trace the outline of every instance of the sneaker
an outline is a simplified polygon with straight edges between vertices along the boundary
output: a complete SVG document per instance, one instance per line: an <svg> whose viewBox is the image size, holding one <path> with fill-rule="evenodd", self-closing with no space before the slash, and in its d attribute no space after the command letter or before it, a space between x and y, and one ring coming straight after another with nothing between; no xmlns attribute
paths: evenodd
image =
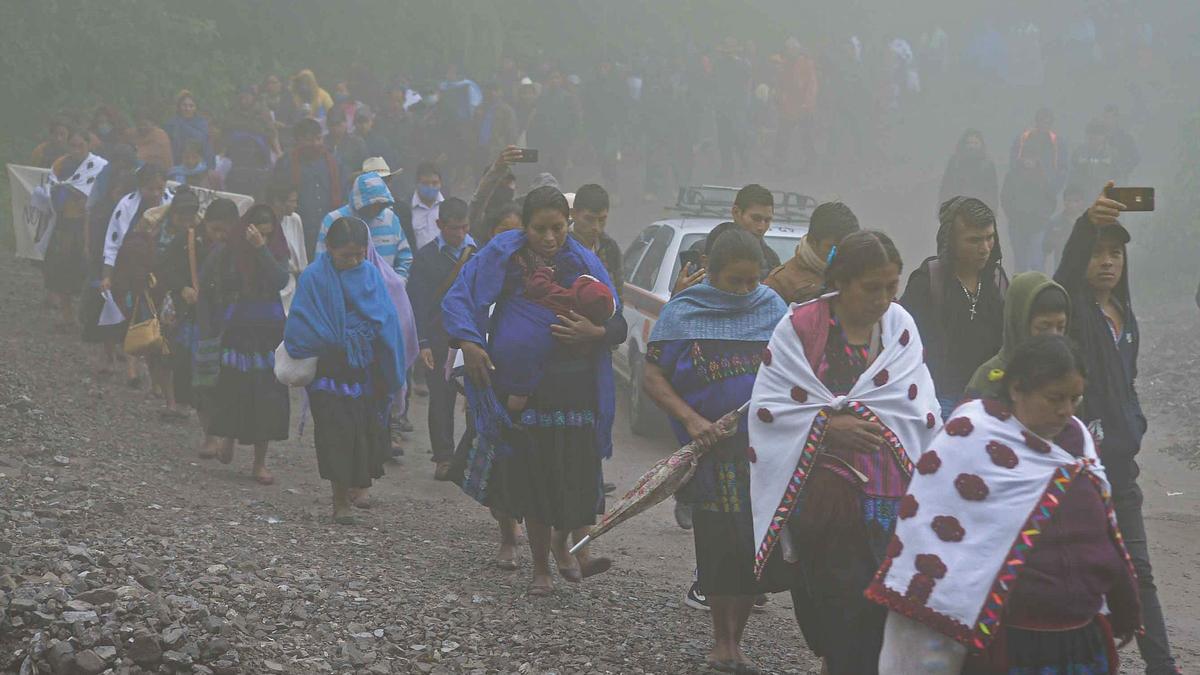
<svg viewBox="0 0 1200 675"><path fill-rule="evenodd" d="M689 588L686 594L684 604L691 608L703 611L710 611L710 607L706 596L702 593L698 582L694 581Z"/></svg>
<svg viewBox="0 0 1200 675"><path fill-rule="evenodd" d="M760 594L755 597L754 604L751 611L758 613L765 612L769 599L766 594Z"/></svg>
<svg viewBox="0 0 1200 675"><path fill-rule="evenodd" d="M693 527L693 510L691 504L676 500L674 508L674 516L678 526L682 529L690 531Z"/></svg>

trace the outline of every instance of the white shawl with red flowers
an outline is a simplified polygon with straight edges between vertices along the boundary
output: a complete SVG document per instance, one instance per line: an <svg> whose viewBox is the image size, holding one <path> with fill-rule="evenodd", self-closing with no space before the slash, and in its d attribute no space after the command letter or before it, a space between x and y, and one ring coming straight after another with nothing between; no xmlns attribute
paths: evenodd
<svg viewBox="0 0 1200 675"><path fill-rule="evenodd" d="M846 396L834 396L814 372L793 318L804 305L794 306L775 329L757 375L749 409L751 496L756 544L756 575L762 570L791 515L817 457L822 450L826 423L831 414L844 412L881 424L889 450L907 478L912 472L912 460L925 448L940 426L939 407L931 377L925 365L921 340L914 320L900 304L892 303L881 319L881 350ZM828 302L829 295L810 302Z"/></svg>
<svg viewBox="0 0 1200 675"><path fill-rule="evenodd" d="M978 652L984 650L998 627L1005 603L1017 574L1071 483L1082 475L1094 480L1107 504L1109 487L1090 434L1079 419L1071 418L1084 439L1080 458L1029 431L1000 404L976 400L962 404L916 463L916 472L898 509L899 521L885 560L866 593L870 599L946 635ZM1114 516L1109 507L1110 532L1124 554Z"/></svg>

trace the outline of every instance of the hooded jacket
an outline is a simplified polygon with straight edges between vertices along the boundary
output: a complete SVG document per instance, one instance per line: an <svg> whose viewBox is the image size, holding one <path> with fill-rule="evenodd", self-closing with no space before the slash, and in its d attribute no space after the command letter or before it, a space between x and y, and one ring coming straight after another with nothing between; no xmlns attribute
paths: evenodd
<svg viewBox="0 0 1200 675"><path fill-rule="evenodd" d="M313 72L309 69L305 69L296 74L292 79L291 90L295 106L301 110L306 103L310 106L309 116L316 117L323 117L333 106L333 100L327 91L320 87ZM301 83L307 85L309 96L304 99L299 91Z"/></svg>
<svg viewBox="0 0 1200 675"><path fill-rule="evenodd" d="M318 255L325 250L324 240L331 225L339 218L355 216L363 219L367 224L377 253L401 276L407 279L413 258L412 249L404 234L400 219L393 208L394 200L384 180L375 172L368 172L357 176L351 189L349 203L327 214L323 220L317 238L316 251ZM368 220L360 212L373 203L385 206L374 218Z"/></svg>
<svg viewBox="0 0 1200 675"><path fill-rule="evenodd" d="M943 204L939 213L940 227L937 234L937 255L926 259L910 276L900 303L908 310L916 322L926 350L927 364L933 376L939 399L952 399L956 402L961 398L970 379L979 365L1000 351L1002 345L1004 293L1007 288L1007 277L1002 268L1002 254L997 231L997 241L986 264L980 274L980 295L976 308L976 318L972 321L969 314L970 304L954 273L952 231L957 215L966 198L957 197ZM932 279L940 277L940 288L932 289Z"/></svg>
<svg viewBox="0 0 1200 675"><path fill-rule="evenodd" d="M994 370L1000 376L1008 365L1016 349L1031 338L1029 326L1032 319L1031 312L1037 296L1046 289L1055 288L1066 294L1066 290L1047 275L1039 272L1027 272L1014 277L1005 298L1004 313L1004 338L1000 352L979 367L967 387L967 396L995 399L1001 399L1004 393L998 379L991 376Z"/></svg>
<svg viewBox="0 0 1200 675"><path fill-rule="evenodd" d="M1069 335L1080 346L1088 374L1082 406L1077 415L1100 435L1100 456L1116 490L1136 477L1137 470L1132 458L1138 453L1147 425L1135 387L1140 335L1130 296L1128 256L1121 278L1112 296L1124 308L1124 321L1119 342L1114 337L1086 279L1087 269L1098 234L1085 213L1077 220L1063 251L1062 260L1054 277L1067 291L1072 300Z"/></svg>

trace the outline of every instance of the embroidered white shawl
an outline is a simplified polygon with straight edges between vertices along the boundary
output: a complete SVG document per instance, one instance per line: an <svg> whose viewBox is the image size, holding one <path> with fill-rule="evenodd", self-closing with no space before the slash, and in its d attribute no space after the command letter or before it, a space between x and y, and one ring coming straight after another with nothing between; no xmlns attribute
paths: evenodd
<svg viewBox="0 0 1200 675"><path fill-rule="evenodd" d="M105 237L103 253L103 263L108 266L114 266L119 251L125 237L140 206L141 193L138 189L118 200L111 216ZM173 197L173 192L168 188L164 192L161 204L165 205L170 203Z"/></svg>
<svg viewBox="0 0 1200 675"><path fill-rule="evenodd" d="M31 197L31 205L48 213L44 228L34 234L34 245L43 256L56 225L57 214L54 210L51 195L53 188L61 185L71 187L86 197L90 196L100 171L107 165L107 161L99 156L89 153L80 164L73 174L65 179L59 179L53 168L46 175L42 184L35 188Z"/></svg>
<svg viewBox="0 0 1200 675"><path fill-rule="evenodd" d="M904 308L893 302L881 320L881 351L846 396L835 397L813 371L791 319L799 305L793 307L775 329L755 382L748 416L751 453L751 495L756 545L756 573L760 573L792 512L818 454L822 449L826 419L833 413L847 411L863 419L879 421L894 457L907 476L911 471L911 461L918 456L940 427L939 408L932 379L924 363L923 348L915 322ZM823 302L828 296L810 302Z"/></svg>
<svg viewBox="0 0 1200 675"><path fill-rule="evenodd" d="M962 404L919 459L907 493L898 507L899 521L885 561L866 593L870 599L928 626L976 650L983 650L998 626L1009 591L1029 551L1073 480L1086 475L1095 480L1107 502L1108 486L1091 434L1077 418L1069 423L1078 426L1084 440L1083 455L1077 458L1065 449L1033 434L1002 407L976 400ZM1110 509L1110 531L1120 541Z"/></svg>

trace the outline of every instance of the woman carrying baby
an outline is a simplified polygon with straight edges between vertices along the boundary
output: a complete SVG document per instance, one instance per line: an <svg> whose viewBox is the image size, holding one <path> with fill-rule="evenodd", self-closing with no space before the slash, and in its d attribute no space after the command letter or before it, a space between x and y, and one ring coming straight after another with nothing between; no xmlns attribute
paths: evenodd
<svg viewBox="0 0 1200 675"><path fill-rule="evenodd" d="M549 554L553 551L560 574L570 583L608 570L611 560L591 557L585 547L575 558L568 553L571 534L578 541L603 509L600 462L612 452L611 432L615 407L611 347L625 341L627 329L609 277L598 257L567 236L568 205L564 196L551 186L533 190L523 202L522 229L499 234L466 265L442 302L443 314L450 340L463 350L469 395L481 443L488 443L495 453L487 483L487 504L526 523L534 567L530 595L547 595L552 589ZM599 292L588 276L603 284L609 293ZM606 294L614 299L610 306L604 304Z"/></svg>

